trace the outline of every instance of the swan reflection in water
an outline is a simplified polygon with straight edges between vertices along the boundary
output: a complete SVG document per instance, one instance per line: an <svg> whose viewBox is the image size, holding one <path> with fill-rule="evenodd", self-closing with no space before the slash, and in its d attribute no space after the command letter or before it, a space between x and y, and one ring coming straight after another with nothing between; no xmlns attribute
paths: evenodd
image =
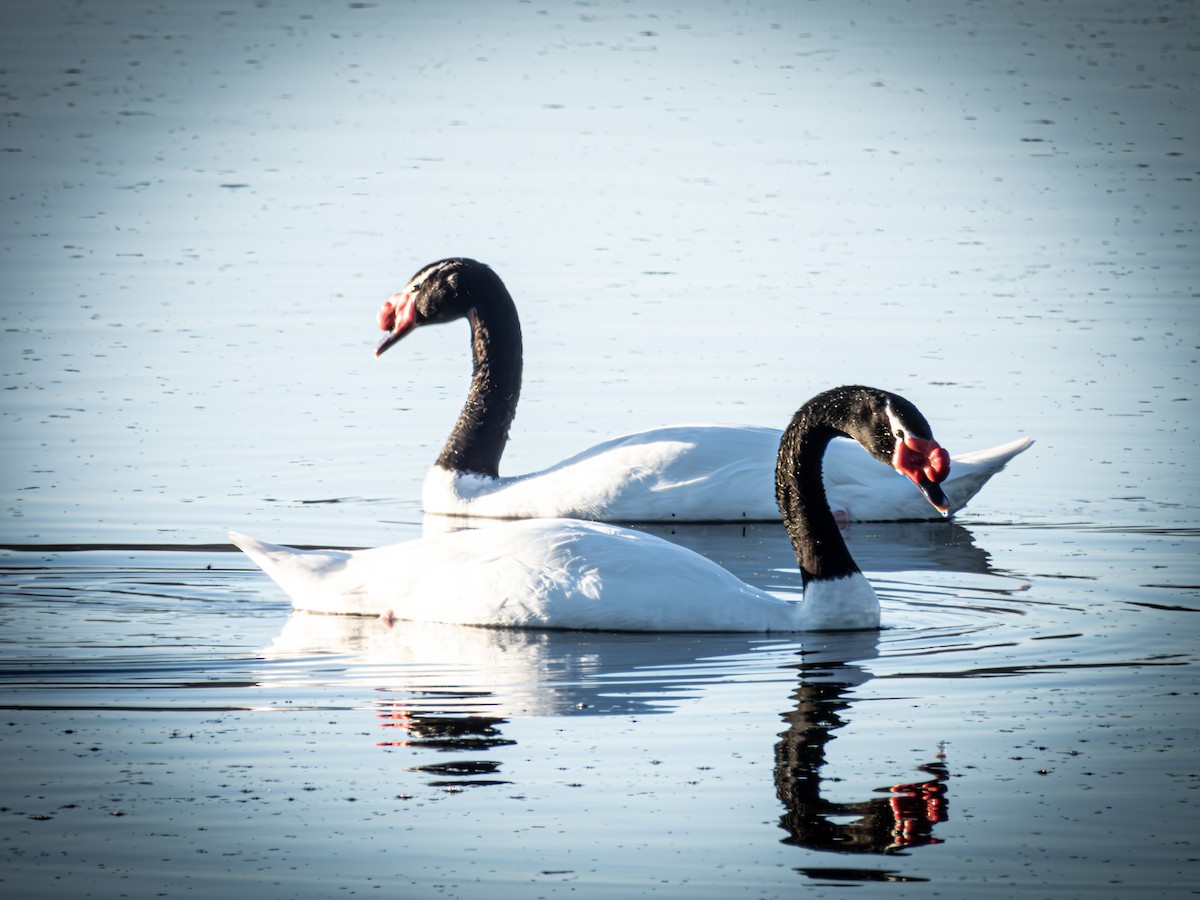
<svg viewBox="0 0 1200 900"><path fill-rule="evenodd" d="M777 796L785 808L779 825L788 835L783 842L813 849L851 853L893 853L922 845L940 843L933 835L934 825L948 819L947 781L949 773L944 744L938 744L931 762L921 765L922 779L879 787L870 799L847 802L826 799L822 793L822 776L832 732L846 724L843 714L852 706L848 694L854 685L870 679L859 667L849 664L800 663L800 683L792 697L796 707L782 715L787 726L775 748L774 778ZM806 680L805 670L815 668L815 676ZM846 679L861 674L862 678Z"/></svg>
<svg viewBox="0 0 1200 900"><path fill-rule="evenodd" d="M374 711L382 732L375 735L378 747L445 753L447 757L407 768L430 778L425 784L453 792L513 782L503 770L505 749L517 743L503 733L509 719L526 716L669 714L680 702L702 695L705 686L750 671L794 669L799 677L788 709L780 714L786 727L774 749L774 787L783 809L778 823L788 836L782 842L821 851L888 854L934 842L933 827L947 818L947 764L942 749L931 750L932 760L919 768L923 777L880 786L874 796L848 803L824 798L822 774L834 737L852 709L852 692L873 677L860 663L878 657L878 633L864 632L806 636L802 641L742 635L681 635L519 631L401 622L391 626L372 618L330 616L295 612L266 655L286 661L294 678L299 657L316 654L315 677L335 680L338 685L359 684L375 692Z"/></svg>

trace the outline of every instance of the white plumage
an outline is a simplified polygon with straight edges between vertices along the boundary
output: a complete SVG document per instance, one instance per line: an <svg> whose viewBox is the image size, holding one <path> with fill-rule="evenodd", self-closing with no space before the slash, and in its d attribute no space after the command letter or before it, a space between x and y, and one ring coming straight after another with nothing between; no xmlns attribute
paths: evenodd
<svg viewBox="0 0 1200 900"><path fill-rule="evenodd" d="M384 616L408 620L497 627L660 632L785 632L878 627L879 607L873 591L860 572L819 588L827 594L799 601L781 599L745 583L714 562L657 536L611 525L573 520L533 520L496 523L484 528L434 535L385 547L362 550L298 550L231 532L230 538L292 598L295 608L312 612Z"/></svg>
<svg viewBox="0 0 1200 900"><path fill-rule="evenodd" d="M663 427L610 440L536 473L497 478L433 466L424 480L421 503L426 513L487 518L566 517L625 522L770 521L780 518L774 492L775 455L783 432L774 428L724 425L684 425ZM829 443L822 473L830 508L842 521L886 521L919 520L939 517L907 479L875 461L861 446L845 438ZM994 448L951 457L951 475L942 485L953 513L963 508L991 477L1034 442L1027 437Z"/></svg>

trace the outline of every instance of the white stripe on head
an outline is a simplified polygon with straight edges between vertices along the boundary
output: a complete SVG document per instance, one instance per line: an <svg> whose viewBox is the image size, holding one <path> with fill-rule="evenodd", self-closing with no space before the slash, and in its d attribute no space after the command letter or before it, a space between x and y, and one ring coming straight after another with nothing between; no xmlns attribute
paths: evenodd
<svg viewBox="0 0 1200 900"><path fill-rule="evenodd" d="M400 292L402 294L413 292L419 290L423 282L439 273L454 264L455 260L444 260L429 265L418 272Z"/></svg>
<svg viewBox="0 0 1200 900"><path fill-rule="evenodd" d="M889 398L885 405L885 412L889 421L893 435L898 437L902 434L907 434L908 430L903 424L893 409Z"/></svg>

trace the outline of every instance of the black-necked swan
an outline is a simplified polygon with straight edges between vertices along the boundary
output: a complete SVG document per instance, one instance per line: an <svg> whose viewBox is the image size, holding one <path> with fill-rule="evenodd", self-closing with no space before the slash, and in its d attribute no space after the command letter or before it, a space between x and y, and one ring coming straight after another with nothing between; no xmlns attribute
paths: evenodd
<svg viewBox="0 0 1200 900"><path fill-rule="evenodd" d="M777 454L776 497L802 573L803 600L785 600L747 584L707 558L658 537L623 527L571 519L535 519L504 522L478 529L432 535L386 547L354 551L294 549L231 533L229 538L288 593L297 609L328 613L381 615L385 618L496 627L669 632L747 632L869 629L880 627L879 599L851 556L827 501L820 471L826 448L837 435L850 437L917 487L937 510L948 515L948 501L940 486L951 470L950 456L933 438L925 417L906 399L871 387L851 386L824 391L800 408L783 434Z"/></svg>
<svg viewBox="0 0 1200 900"><path fill-rule="evenodd" d="M493 518L567 517L620 522L778 520L772 491L774 459L781 432L775 428L715 425L686 425L661 427L607 441L544 470L526 475L500 477L499 468L522 385L522 334L516 306L506 286L490 267L469 258L449 258L425 266L379 310L379 325L387 334L375 351L377 357L418 326L466 318L470 324L474 371L468 396L454 428L422 487L422 506L428 514ZM825 458L825 481L830 504L840 521L888 521L932 518L929 507L903 479L879 467L850 440L833 442ZM953 513L965 506L986 481L1033 441L1025 437L1002 446L954 457L954 474L944 486Z"/></svg>

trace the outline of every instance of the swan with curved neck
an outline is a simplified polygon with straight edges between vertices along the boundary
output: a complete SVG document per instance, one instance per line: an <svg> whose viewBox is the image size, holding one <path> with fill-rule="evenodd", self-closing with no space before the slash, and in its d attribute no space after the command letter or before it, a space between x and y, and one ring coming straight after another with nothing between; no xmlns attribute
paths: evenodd
<svg viewBox="0 0 1200 900"><path fill-rule="evenodd" d="M672 632L738 632L848 630L880 627L879 598L852 558L827 501L820 471L827 446L837 436L848 436L901 476L944 516L950 505L940 486L951 472L950 456L934 439L925 417L903 397L873 388L848 385L821 393L799 409L781 438L776 461L776 499L803 575L804 595L800 601L782 599L741 581L716 563L685 548L646 533L610 525L567 519L538 519L504 522L478 529L432 535L392 546L358 551L294 549L231 533L230 538L288 593L297 609L328 613L381 615L385 618L499 627Z"/></svg>
<svg viewBox="0 0 1200 900"><path fill-rule="evenodd" d="M456 423L424 483L421 500L426 513L493 518L565 517L624 522L773 520L779 517L772 490L775 451L781 438L778 429L742 426L688 425L662 427L610 440L539 472L517 476L500 476L501 459L516 411L522 383L522 335L516 304L502 281L490 267L471 259L449 258L425 266L380 309L379 326L387 333L374 352L378 357L418 327L466 318L470 326L473 366L469 394ZM840 521L880 521L931 518L930 509L903 479L879 467L850 440L831 443L823 465L829 502ZM954 458L956 472L944 486L953 513L962 508L993 474L1033 442L1027 438L999 447Z"/></svg>

